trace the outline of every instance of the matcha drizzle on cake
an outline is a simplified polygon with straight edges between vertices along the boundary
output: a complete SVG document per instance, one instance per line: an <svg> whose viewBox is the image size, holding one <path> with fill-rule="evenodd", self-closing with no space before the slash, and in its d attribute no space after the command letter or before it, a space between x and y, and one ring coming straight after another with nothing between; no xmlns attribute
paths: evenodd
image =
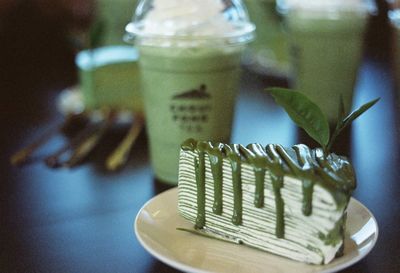
<svg viewBox="0 0 400 273"><path fill-rule="evenodd" d="M255 192L254 203L255 207L260 208L264 206L264 191L265 171L266 173L265 164L265 160L266 154L264 150L261 145L257 144L251 144L251 149L243 149L242 145L242 150L246 155L247 159L252 163L255 176Z"/></svg>
<svg viewBox="0 0 400 273"><path fill-rule="evenodd" d="M218 215L222 215L222 201L223 203L222 196L223 194L222 189L223 169L222 163L223 159L222 150L224 146L222 143L219 143L214 146L208 150L208 154L209 160L211 166L211 170L214 181L214 195L213 212Z"/></svg>
<svg viewBox="0 0 400 273"><path fill-rule="evenodd" d="M232 223L239 226L242 222L242 194L241 171L241 155L239 149L239 145L234 144L232 145L225 145L224 147L229 161L231 166L232 172L232 178L234 201L233 206L234 204L233 210Z"/></svg>
<svg viewBox="0 0 400 273"><path fill-rule="evenodd" d="M195 162L196 183L197 187L197 209L196 228L202 228L205 224L205 168L205 152L204 154L205 147L205 143L200 142L197 146L198 152L198 158L194 158Z"/></svg>
<svg viewBox="0 0 400 273"><path fill-rule="evenodd" d="M241 225L243 217L242 212L242 195L241 164L246 163L253 167L255 181L254 206L258 208L263 207L265 198L271 198L264 195L264 182L267 170L271 180L276 208L276 221L275 234L277 238L284 238L285 231L284 214L284 201L281 195L281 190L284 186L284 176L296 177L302 181L302 213L307 216L312 215L312 200L314 185L317 183L331 194L336 203L338 208L342 208L346 205L355 186L355 179L353 170L347 159L333 154L325 156L320 148L313 150L302 144L296 145L291 148L284 148L280 145L269 144L265 148L259 144L250 144L246 147L236 144L224 144L188 139L182 145L182 150L197 153L194 164L196 176L197 198L197 209L196 228L203 228L206 222L205 197L205 180L206 172L205 165L206 157L209 159L214 186L214 194L213 213L221 215L223 208L222 192L223 186L223 177L222 166L224 158L230 163L233 192L233 211L231 220L234 225ZM334 238L325 241L329 243L335 242ZM333 231L331 235L339 236L338 232Z"/></svg>

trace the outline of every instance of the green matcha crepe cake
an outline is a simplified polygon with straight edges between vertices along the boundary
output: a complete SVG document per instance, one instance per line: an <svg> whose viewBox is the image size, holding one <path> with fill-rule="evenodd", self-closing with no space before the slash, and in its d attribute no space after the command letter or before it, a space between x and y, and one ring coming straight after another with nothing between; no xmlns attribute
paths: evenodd
<svg viewBox="0 0 400 273"><path fill-rule="evenodd" d="M194 229L187 231L245 245L299 261L312 264L327 264L343 252L346 218L346 211L352 192L356 186L355 173L347 158L328 152L332 142L344 127L378 101L372 101L346 116L341 103L339 121L334 132L330 135L328 122L318 107L298 92L281 89L270 91L278 103L284 106L291 118L308 132L314 130L310 135L321 144L321 148L311 149L305 145L301 144L288 148L275 144L266 145L254 144L247 145L215 143L188 139L181 146L179 166L178 197L178 209L181 215L194 224Z"/></svg>
<svg viewBox="0 0 400 273"><path fill-rule="evenodd" d="M320 264L329 263L340 251L343 246L346 211L351 192L355 186L354 172L347 159L331 154L325 158L321 149L310 150L306 145L296 145L291 148L284 148L279 145L267 145L251 144L247 146L205 142L198 142L191 139L183 143L180 155L179 184L179 210L182 216L195 224L197 228L223 239L243 244L307 263Z"/></svg>

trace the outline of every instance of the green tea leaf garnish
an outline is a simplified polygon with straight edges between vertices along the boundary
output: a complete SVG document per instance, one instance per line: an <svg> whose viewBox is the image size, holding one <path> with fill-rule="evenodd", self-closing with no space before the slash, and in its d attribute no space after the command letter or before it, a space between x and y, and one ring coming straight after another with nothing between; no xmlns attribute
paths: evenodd
<svg viewBox="0 0 400 273"><path fill-rule="evenodd" d="M340 93L339 104L339 105L337 121L342 121L345 117L346 113L345 112L345 107L343 97ZM336 124L339 125L339 122Z"/></svg>
<svg viewBox="0 0 400 273"><path fill-rule="evenodd" d="M342 121L344 127L348 126L349 124L361 115L375 104L381 99L379 98L377 98L363 105L351 113L345 118L343 119L343 123Z"/></svg>
<svg viewBox="0 0 400 273"><path fill-rule="evenodd" d="M363 105L346 116L344 102L341 95L340 98L338 112L338 122L331 136L330 133L329 122L319 107L303 94L297 91L283 88L270 88L266 90L269 91L279 105L283 107L291 118L298 126L306 131L308 135L320 144L323 150L325 155L327 155L332 147L334 142L340 133L357 118L379 101L380 98L375 99Z"/></svg>
<svg viewBox="0 0 400 273"><path fill-rule="evenodd" d="M365 112L378 102L381 98L378 98L366 103L357 109L355 110L345 117L344 116L340 119L338 119L336 128L335 129L333 133L327 146L327 150L330 150L334 142L339 134L356 119ZM343 103L342 101L341 104Z"/></svg>
<svg viewBox="0 0 400 273"><path fill-rule="evenodd" d="M330 132L328 120L318 106L307 98L305 95L299 92L282 88L269 88L268 90L274 98L277 103L283 107L294 122L308 133L308 135L316 141L325 149L329 141Z"/></svg>

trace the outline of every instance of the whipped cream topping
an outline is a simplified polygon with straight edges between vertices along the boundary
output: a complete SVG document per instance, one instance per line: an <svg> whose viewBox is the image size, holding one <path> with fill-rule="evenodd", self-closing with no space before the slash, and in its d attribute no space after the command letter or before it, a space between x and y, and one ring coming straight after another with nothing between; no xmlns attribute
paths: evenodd
<svg viewBox="0 0 400 273"><path fill-rule="evenodd" d="M162 46L171 46L172 44L182 46L194 46L210 42L220 44L244 44L253 40L255 27L249 20L246 10L241 1L227 0L142 0L137 7L134 20L126 28L126 34L125 39L127 42L136 40L135 44L142 44Z"/></svg>
<svg viewBox="0 0 400 273"><path fill-rule="evenodd" d="M222 35L236 31L232 23L228 21L224 15L225 5L222 0L154 0L152 8L145 17L143 21L143 33L159 35L188 35L209 36Z"/></svg>

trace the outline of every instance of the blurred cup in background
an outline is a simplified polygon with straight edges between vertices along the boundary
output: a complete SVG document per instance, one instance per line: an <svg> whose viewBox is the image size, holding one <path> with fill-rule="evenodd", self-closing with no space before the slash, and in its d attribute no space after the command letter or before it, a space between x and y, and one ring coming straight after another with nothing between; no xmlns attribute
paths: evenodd
<svg viewBox="0 0 400 273"><path fill-rule="evenodd" d="M305 1L295 0L278 0L279 8L285 18L285 22L289 36L292 64L294 70L293 87L307 95L323 109L326 114L331 126L335 126L338 113L338 107L341 95L344 101L346 111L350 110L352 106L353 93L362 56L364 37L370 12L374 7L370 1L356 0L328 0L324 1L316 0Z"/></svg>
<svg viewBox="0 0 400 273"><path fill-rule="evenodd" d="M80 89L82 93L84 103L87 110L95 110L104 107L109 107L116 110L128 110L137 113L143 112L139 85L137 59L138 61L138 53L135 48L128 46L120 46L108 46L84 50L79 52L76 57L76 64L78 68L79 75Z"/></svg>
<svg viewBox="0 0 400 273"><path fill-rule="evenodd" d="M107 107L115 110L130 111L133 113L139 113L143 112L142 100L139 85L137 59L138 61L138 53L136 49L128 45L123 41L125 25L130 21L132 16L131 12L132 6L136 4L136 0L96 0L94 3L94 17L90 28L85 35L84 49L78 52L76 56L76 63L79 74L79 82L85 108L90 111Z"/></svg>
<svg viewBox="0 0 400 273"><path fill-rule="evenodd" d="M256 34L257 38L254 42L250 44L245 60L245 65L256 72L265 75L280 78L288 78L290 70L289 53L287 42L287 37L283 29L283 19L281 15L277 10L276 0L244 0L251 20L256 26Z"/></svg>

